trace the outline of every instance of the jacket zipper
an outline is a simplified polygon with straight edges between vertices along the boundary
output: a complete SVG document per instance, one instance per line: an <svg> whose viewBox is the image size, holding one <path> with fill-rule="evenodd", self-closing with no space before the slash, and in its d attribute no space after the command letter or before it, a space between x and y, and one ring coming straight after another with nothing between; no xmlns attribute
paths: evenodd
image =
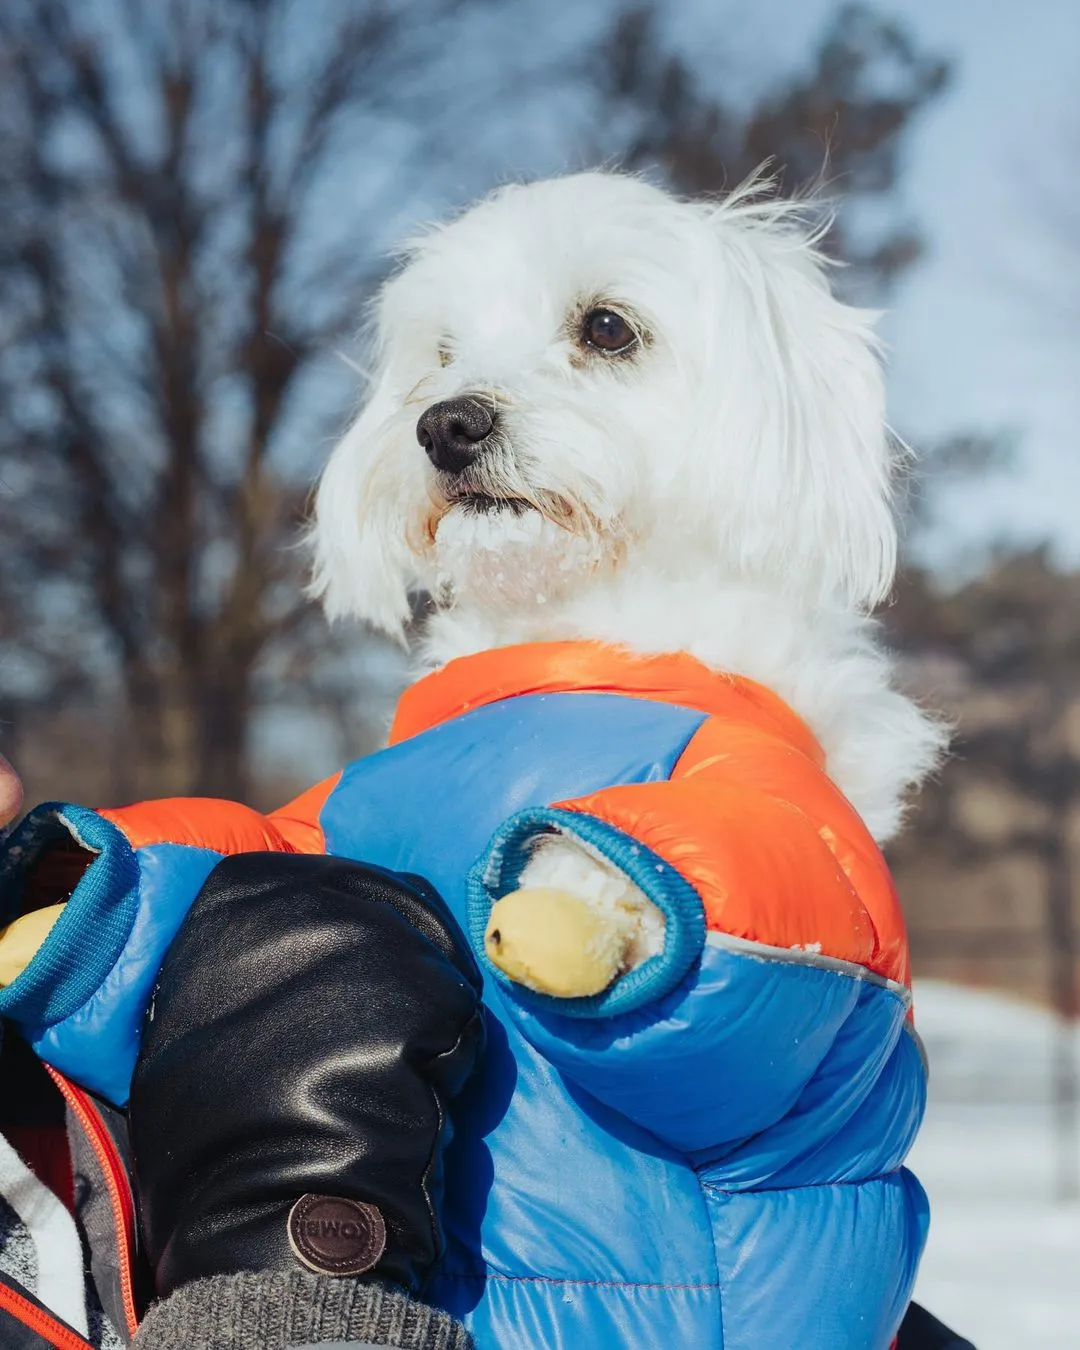
<svg viewBox="0 0 1080 1350"><path fill-rule="evenodd" d="M91 1343L9 1286L0 1282L0 1308L7 1310L21 1323L29 1328L58 1350L93 1350Z"/></svg>
<svg viewBox="0 0 1080 1350"><path fill-rule="evenodd" d="M135 1223L134 1204L125 1166L111 1137L100 1121L92 1102L83 1091L46 1063L45 1067L84 1131L101 1167L109 1195L118 1244L122 1301L128 1335L133 1338L140 1323L135 1308L133 1286L134 1241Z"/></svg>

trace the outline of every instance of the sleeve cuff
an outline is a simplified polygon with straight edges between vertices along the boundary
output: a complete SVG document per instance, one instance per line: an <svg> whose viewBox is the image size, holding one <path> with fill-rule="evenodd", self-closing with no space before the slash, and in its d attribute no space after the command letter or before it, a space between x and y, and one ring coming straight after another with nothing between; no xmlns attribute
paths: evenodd
<svg viewBox="0 0 1080 1350"><path fill-rule="evenodd" d="M467 885L469 937L489 975L517 1003L535 1011L579 1018L607 1018L629 1013L665 996L680 984L700 956L706 939L705 911L695 890L673 867L641 843L606 822L581 813L554 808L536 808L520 812L505 822L494 836L486 852L470 872ZM516 889L535 844L545 836L558 834L570 839L586 851L622 871L666 916L664 949L618 979L600 994L581 998L562 999L532 991L512 981L485 957L484 936L491 908L497 900Z"/></svg>
<svg viewBox="0 0 1080 1350"><path fill-rule="evenodd" d="M150 1309L134 1341L134 1350L187 1350L198 1345L220 1350L246 1350L254 1345L269 1350L324 1350L342 1345L359 1350L368 1345L406 1350L472 1350L474 1344L462 1326L447 1314L409 1298L404 1292L387 1284L282 1271L266 1271L220 1275L188 1283Z"/></svg>
<svg viewBox="0 0 1080 1350"><path fill-rule="evenodd" d="M101 984L123 950L134 923L138 901L138 863L130 844L117 827L90 809L62 803L48 803L34 809L9 837L0 863L0 921L7 923L19 915L26 875L31 865L52 842L73 842L95 856L52 929L28 967L8 986L0 990L0 1015L20 1023L47 1027L64 1019L81 1007Z"/></svg>

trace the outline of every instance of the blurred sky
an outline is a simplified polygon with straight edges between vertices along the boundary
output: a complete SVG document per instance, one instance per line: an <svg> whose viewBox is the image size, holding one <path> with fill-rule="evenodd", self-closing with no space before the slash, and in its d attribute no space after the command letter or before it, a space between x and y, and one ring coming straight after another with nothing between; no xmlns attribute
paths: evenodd
<svg viewBox="0 0 1080 1350"><path fill-rule="evenodd" d="M911 136L900 200L926 234L928 252L895 293L884 330L891 347L891 418L914 444L971 428L1016 433L1020 442L1017 468L942 494L939 519L927 542L932 557L945 566L962 566L996 537L1052 538L1061 557L1080 563L1080 307L1067 319L1062 298L1080 296L1080 149L1080 2L1073 0L895 0L878 8L906 23L921 48L949 57L956 64L951 88L922 118ZM827 0L757 0L751 22L741 21L741 39L794 63L807 50L835 7ZM718 10L706 0L683 0L680 24L695 7L706 24Z"/></svg>

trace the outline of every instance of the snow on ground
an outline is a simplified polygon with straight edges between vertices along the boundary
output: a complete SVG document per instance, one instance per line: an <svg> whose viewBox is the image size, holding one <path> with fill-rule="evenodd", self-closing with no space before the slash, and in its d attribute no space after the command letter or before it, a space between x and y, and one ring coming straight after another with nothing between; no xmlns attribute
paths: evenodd
<svg viewBox="0 0 1080 1350"><path fill-rule="evenodd" d="M1080 1202L1054 1198L1061 1154L1052 1125L1053 1062L1059 1031L1051 1015L998 996L929 981L915 985L915 1019L930 1058L930 1097L926 1120L909 1162L929 1193L932 1213L931 1231L915 1298L983 1350L1075 1350L1080 1344ZM1072 1139L1071 1161L1080 1168L1080 1138ZM1080 1057L1080 1032L1074 1032L1074 1052Z"/></svg>

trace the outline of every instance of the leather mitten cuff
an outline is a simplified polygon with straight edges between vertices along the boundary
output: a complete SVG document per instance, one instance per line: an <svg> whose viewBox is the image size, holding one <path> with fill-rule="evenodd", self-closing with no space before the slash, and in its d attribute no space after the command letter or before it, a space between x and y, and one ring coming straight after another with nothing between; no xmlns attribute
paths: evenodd
<svg viewBox="0 0 1080 1350"><path fill-rule="evenodd" d="M473 1342L463 1327L447 1314L417 1302L391 1286L294 1272L245 1272L193 1281L150 1308L133 1343L133 1350L289 1350L293 1347L335 1345L392 1347L396 1350L472 1350Z"/></svg>

